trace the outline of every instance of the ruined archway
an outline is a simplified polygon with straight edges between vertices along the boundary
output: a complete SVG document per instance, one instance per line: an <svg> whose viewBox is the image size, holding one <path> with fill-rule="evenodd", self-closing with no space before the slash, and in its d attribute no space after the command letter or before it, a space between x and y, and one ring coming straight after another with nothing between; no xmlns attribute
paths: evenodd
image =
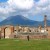
<svg viewBox="0 0 50 50"><path fill-rule="evenodd" d="M11 28L9 27L5 27L4 30L4 38L9 38L9 37L11 33Z"/></svg>

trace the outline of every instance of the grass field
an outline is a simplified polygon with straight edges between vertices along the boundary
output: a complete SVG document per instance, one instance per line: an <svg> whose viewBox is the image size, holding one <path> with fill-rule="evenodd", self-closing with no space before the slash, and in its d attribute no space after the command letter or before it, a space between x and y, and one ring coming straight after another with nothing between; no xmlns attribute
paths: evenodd
<svg viewBox="0 0 50 50"><path fill-rule="evenodd" d="M29 40L31 41L17 39L1 39L0 42L0 50L50 50L50 40L45 39L41 40Z"/></svg>

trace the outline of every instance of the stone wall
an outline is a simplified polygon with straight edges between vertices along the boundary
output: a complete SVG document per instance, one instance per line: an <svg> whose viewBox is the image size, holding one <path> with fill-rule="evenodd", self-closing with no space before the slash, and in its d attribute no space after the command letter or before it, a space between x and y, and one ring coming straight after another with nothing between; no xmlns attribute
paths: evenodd
<svg viewBox="0 0 50 50"><path fill-rule="evenodd" d="M29 40L30 39L47 39L47 36L45 35L29 35ZM27 37L28 35L18 35L18 38L21 39L27 39Z"/></svg>
<svg viewBox="0 0 50 50"><path fill-rule="evenodd" d="M4 26L6 27L1 27L1 38L4 38L4 32L7 39L8 38L18 38L23 39L27 39L27 35L19 34L18 31L20 30L21 33L23 30L24 34L25 32L29 32L29 27L22 27L16 26L18 27L10 26ZM38 39L49 38L50 40L50 27L47 27L48 31L47 32L48 34L47 35L41 34L35 34L37 35L32 34L32 36L30 33L29 38L32 39ZM34 32L34 28L30 28L31 31L33 29ZM16 35L15 32L15 31L17 31ZM5 29L5 30L4 31L4 29ZM22 30L22 31L21 32L21 30ZM32 33L33 33L33 32L32 31Z"/></svg>

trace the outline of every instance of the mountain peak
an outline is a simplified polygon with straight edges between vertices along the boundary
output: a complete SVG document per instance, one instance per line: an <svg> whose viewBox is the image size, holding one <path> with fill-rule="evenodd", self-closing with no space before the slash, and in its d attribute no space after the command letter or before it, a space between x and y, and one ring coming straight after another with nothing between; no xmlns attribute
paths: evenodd
<svg viewBox="0 0 50 50"><path fill-rule="evenodd" d="M9 17L0 23L0 25L15 25L13 26L18 25L26 25L35 26L39 26L40 23L43 27L44 25L44 21L40 22L31 20L21 15L15 15L17 16L13 16ZM50 21L48 19L47 21L47 25L50 25Z"/></svg>
<svg viewBox="0 0 50 50"><path fill-rule="evenodd" d="M32 25L37 22L35 21L29 20L29 19L21 15L15 15L17 16L13 16L9 17L0 23L0 25Z"/></svg>

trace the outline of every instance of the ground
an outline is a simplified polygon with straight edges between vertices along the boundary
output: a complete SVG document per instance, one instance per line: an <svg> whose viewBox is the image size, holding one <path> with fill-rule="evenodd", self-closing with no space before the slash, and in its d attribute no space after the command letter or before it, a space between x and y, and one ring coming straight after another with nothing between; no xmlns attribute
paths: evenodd
<svg viewBox="0 0 50 50"><path fill-rule="evenodd" d="M25 40L17 39L0 39L0 50L50 50L50 40L46 39L36 40L38 39L33 39L29 41Z"/></svg>

